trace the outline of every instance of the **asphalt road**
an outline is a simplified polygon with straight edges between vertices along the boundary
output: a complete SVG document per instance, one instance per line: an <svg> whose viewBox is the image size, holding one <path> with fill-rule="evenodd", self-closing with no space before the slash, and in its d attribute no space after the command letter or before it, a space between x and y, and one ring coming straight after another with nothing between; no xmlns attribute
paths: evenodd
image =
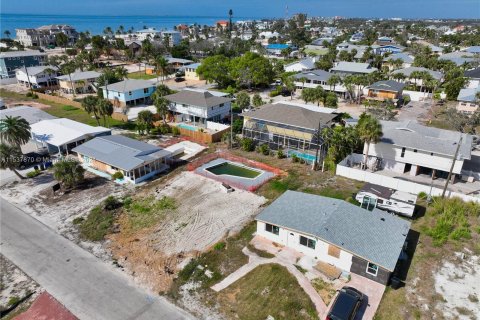
<svg viewBox="0 0 480 320"><path fill-rule="evenodd" d="M159 296L150 295L145 291L135 286L128 277L113 267L101 261L88 252L56 233L48 227L6 201L0 197L0 248L3 255L15 264L44 288L80 319L106 319L110 320L123 319L194 319L190 315Z"/></svg>

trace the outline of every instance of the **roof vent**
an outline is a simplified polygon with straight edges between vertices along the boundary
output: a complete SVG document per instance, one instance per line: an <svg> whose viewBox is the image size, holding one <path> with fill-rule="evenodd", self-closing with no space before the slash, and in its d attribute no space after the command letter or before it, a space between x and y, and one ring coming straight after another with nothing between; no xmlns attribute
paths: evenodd
<svg viewBox="0 0 480 320"><path fill-rule="evenodd" d="M379 220L384 221L385 221L385 217L384 219L383 217Z"/></svg>

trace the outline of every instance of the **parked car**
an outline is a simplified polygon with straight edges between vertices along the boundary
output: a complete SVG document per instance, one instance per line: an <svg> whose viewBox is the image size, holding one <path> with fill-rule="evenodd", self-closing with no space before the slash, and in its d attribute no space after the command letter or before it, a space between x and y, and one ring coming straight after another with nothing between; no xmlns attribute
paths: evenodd
<svg viewBox="0 0 480 320"><path fill-rule="evenodd" d="M335 299L329 312L325 320L353 320L362 304L364 296L361 292L354 288L350 287L343 287L339 292Z"/></svg>
<svg viewBox="0 0 480 320"><path fill-rule="evenodd" d="M175 82L181 82L185 81L185 79L181 77L176 77L175 80Z"/></svg>

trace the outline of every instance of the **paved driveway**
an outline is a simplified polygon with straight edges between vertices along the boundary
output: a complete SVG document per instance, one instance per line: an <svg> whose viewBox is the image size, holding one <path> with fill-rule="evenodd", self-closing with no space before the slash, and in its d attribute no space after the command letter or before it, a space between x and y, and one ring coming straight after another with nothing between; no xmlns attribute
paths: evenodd
<svg viewBox="0 0 480 320"><path fill-rule="evenodd" d="M76 316L81 319L169 319L193 319L187 313L157 295L149 293L135 286L128 277L112 266L102 262L92 255L56 233L49 228L6 201L2 198L0 202L1 221L0 228L1 241L0 248L3 255L15 264L45 289Z"/></svg>

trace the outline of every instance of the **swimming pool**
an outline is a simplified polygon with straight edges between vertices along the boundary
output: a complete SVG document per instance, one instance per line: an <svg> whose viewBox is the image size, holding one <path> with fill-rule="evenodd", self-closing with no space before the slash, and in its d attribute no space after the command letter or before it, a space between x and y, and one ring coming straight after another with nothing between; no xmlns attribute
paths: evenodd
<svg viewBox="0 0 480 320"><path fill-rule="evenodd" d="M292 150L289 150L287 154L288 154L288 157L292 157L293 153L294 154L299 158L303 159L309 163L313 163L315 160L315 155L313 155Z"/></svg>
<svg viewBox="0 0 480 320"><path fill-rule="evenodd" d="M183 123L181 123L177 125L177 127L192 131L197 131L198 129L198 127L197 127Z"/></svg>
<svg viewBox="0 0 480 320"><path fill-rule="evenodd" d="M237 165L233 163L229 162L224 162L204 169L211 173L217 175L227 175L239 177L252 179L257 177L263 172L256 170L243 166Z"/></svg>

